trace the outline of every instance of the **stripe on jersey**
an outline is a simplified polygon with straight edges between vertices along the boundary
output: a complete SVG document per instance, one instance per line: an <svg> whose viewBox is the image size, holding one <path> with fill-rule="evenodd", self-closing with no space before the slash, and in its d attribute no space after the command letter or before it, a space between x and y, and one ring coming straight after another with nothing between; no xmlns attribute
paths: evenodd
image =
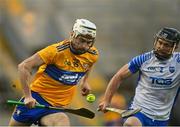
<svg viewBox="0 0 180 127"><path fill-rule="evenodd" d="M85 74L87 72L74 72L63 70L62 70L58 68L54 65L50 64L52 65L48 65L46 68L44 72L49 76L55 80L59 82L64 84L65 85L76 85L79 81Z"/></svg>
<svg viewBox="0 0 180 127"><path fill-rule="evenodd" d="M148 60L152 57L152 52L149 52L135 57L128 63L129 65L129 70L133 73L137 72L143 63Z"/></svg>
<svg viewBox="0 0 180 127"><path fill-rule="evenodd" d="M98 54L96 50L89 49L88 52L89 53L95 55L97 55Z"/></svg>
<svg viewBox="0 0 180 127"><path fill-rule="evenodd" d="M66 49L70 47L70 44L68 43L64 43L66 44L60 45L56 47L58 51L59 52Z"/></svg>

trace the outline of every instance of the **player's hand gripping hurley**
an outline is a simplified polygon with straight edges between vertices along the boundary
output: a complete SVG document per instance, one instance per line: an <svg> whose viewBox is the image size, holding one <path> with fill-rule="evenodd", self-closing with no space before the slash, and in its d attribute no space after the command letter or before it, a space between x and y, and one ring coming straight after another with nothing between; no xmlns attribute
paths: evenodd
<svg viewBox="0 0 180 127"><path fill-rule="evenodd" d="M141 108L134 109L128 110L123 110L115 108L107 107L106 106L106 111L109 111L114 112L120 114L122 118L128 117L139 112L140 110L141 112ZM97 110L99 111L101 109L98 108Z"/></svg>
<svg viewBox="0 0 180 127"><path fill-rule="evenodd" d="M65 112L71 113L77 115L87 118L90 118L91 119L95 117L95 113L85 108L76 109L64 108L55 107L51 106L48 106L37 104L36 103L35 108L46 108L50 109L59 110ZM23 102L11 100L8 100L7 102L8 104L19 105L25 106L25 104Z"/></svg>

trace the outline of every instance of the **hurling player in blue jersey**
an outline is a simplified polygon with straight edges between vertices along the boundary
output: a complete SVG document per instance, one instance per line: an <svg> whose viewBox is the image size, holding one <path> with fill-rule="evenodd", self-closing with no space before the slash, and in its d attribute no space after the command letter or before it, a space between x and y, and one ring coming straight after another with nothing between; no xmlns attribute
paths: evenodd
<svg viewBox="0 0 180 127"><path fill-rule="evenodd" d="M154 46L153 50L140 55L135 57L127 64L122 67L113 77L110 81L107 87L105 94L104 99L99 105L100 110L105 111L105 108L110 105L111 100L113 95L118 88L122 81L134 73L139 72L138 84L137 85L135 95L131 105L129 108L134 109L141 108L142 110L140 112L133 115L124 120L124 126L167 126L171 111L172 108L179 91L180 79L180 53L175 51L178 47L180 40L180 33L177 29L165 27L158 32L155 37Z"/></svg>

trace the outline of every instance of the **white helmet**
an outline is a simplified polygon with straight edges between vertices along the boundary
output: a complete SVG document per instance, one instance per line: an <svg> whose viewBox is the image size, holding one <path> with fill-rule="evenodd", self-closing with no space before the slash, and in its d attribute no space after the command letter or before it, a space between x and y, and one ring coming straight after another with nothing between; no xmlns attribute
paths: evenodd
<svg viewBox="0 0 180 127"><path fill-rule="evenodd" d="M87 34L92 36L94 39L96 36L96 25L88 20L84 19L77 19L73 27L73 32L75 33L75 37L76 37L80 34L84 35L88 35Z"/></svg>

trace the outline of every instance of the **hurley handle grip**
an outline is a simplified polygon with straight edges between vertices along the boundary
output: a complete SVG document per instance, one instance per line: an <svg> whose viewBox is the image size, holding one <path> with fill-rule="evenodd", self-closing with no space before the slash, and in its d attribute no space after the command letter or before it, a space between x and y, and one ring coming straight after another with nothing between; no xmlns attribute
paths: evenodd
<svg viewBox="0 0 180 127"><path fill-rule="evenodd" d="M24 102L16 101L12 100L8 100L7 102L8 104L19 105L25 106ZM48 108L44 105L36 104L35 107L38 108Z"/></svg>

